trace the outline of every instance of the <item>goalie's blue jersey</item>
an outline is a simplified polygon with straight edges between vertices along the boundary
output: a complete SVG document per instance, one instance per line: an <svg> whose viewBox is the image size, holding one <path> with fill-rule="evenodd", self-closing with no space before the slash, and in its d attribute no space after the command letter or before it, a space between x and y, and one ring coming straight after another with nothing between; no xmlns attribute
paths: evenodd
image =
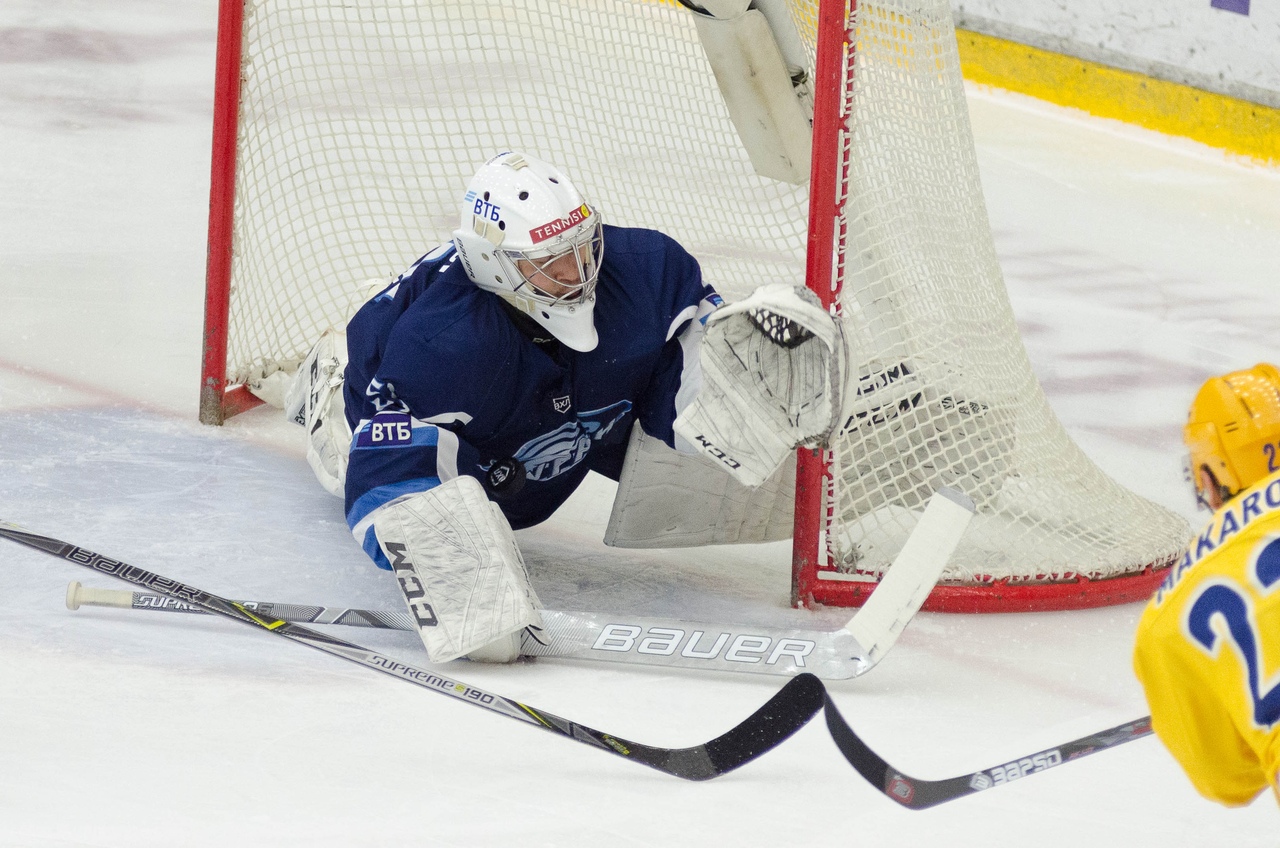
<svg viewBox="0 0 1280 848"><path fill-rule="evenodd" d="M697 347L703 321L722 301L702 279L697 261L671 238L652 230L607 227L593 317L600 343L592 352L578 352L558 343L546 330L470 280L450 243L428 254L359 310L346 329L349 357L344 386L346 414L353 433L345 490L347 519L354 535L377 564L388 568L371 527L380 506L464 474L478 478L516 530L544 521L566 500L591 469L617 480L632 423L638 420L648 434L673 446L673 419L698 390Z"/></svg>

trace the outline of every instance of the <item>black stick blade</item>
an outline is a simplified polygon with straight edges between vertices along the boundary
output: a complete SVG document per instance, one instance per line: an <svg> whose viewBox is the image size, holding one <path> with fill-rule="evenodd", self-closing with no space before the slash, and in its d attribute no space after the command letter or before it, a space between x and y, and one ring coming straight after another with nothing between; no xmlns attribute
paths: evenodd
<svg viewBox="0 0 1280 848"><path fill-rule="evenodd" d="M734 770L778 746L807 724L823 707L826 690L820 679L806 671L793 678L767 702L748 718L731 730L702 746L706 749L708 758L715 770L706 777L711 777Z"/></svg>
<svg viewBox="0 0 1280 848"><path fill-rule="evenodd" d="M762 706L751 715L722 735L700 745L676 749L655 747L613 737L602 740L617 751L620 744L625 747L620 753L661 771L687 780L698 781L713 779L743 766L779 746L810 721L822 708L825 689L818 678L808 673L802 673L791 680Z"/></svg>
<svg viewBox="0 0 1280 848"><path fill-rule="evenodd" d="M884 794L908 809L921 810L1038 773L1076 759L1149 735L1152 731L1148 716L980 771L946 779L928 780L911 777L896 769L868 747L845 720L829 696L824 694L824 715L830 732L840 751L860 775Z"/></svg>

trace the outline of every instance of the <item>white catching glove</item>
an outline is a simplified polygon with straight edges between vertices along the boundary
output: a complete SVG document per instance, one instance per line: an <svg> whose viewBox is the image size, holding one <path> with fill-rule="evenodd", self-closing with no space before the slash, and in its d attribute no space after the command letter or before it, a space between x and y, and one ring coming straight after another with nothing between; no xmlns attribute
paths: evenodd
<svg viewBox="0 0 1280 848"><path fill-rule="evenodd" d="M839 388L842 384L846 355L840 326L808 289L779 283L762 286L745 299L716 311L709 317L700 355L704 383L695 400L677 416L674 426L676 436L726 468L743 484L754 487L765 481L797 445L825 440L833 428L840 410Z"/></svg>
<svg viewBox="0 0 1280 848"><path fill-rule="evenodd" d="M466 655L473 660L508 663L519 656L521 632L528 626L541 627L540 604L529 581L512 529L497 505L490 502L480 482L465 474L424 492L414 494L380 508L372 522L383 552L390 562L431 662L443 662Z"/></svg>

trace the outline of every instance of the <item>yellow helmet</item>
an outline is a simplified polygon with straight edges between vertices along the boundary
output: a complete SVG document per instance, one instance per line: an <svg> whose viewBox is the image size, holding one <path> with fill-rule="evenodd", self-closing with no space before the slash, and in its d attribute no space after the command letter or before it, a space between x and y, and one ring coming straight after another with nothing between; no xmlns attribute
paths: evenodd
<svg viewBox="0 0 1280 848"><path fill-rule="evenodd" d="M1253 367L1210 379L1200 388L1191 405L1183 438L1189 452L1190 469L1198 500L1214 508L1265 477L1280 470L1280 373L1274 365L1261 363Z"/></svg>

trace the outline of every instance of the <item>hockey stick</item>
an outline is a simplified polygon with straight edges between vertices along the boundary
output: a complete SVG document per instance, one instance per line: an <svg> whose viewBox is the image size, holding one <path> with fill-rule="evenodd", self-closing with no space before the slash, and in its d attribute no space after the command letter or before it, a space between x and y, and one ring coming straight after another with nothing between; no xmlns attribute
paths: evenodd
<svg viewBox="0 0 1280 848"><path fill-rule="evenodd" d="M32 533L0 520L0 535L67 561L174 598L197 607L414 684L421 687L552 732L683 779L706 780L725 774L772 750L800 729L822 708L823 683L811 674L801 674L791 680L760 709L721 736L702 744L685 748L663 748L629 741L429 671L402 663L379 653L278 618L259 615L245 607L196 588L50 537Z"/></svg>
<svg viewBox="0 0 1280 848"><path fill-rule="evenodd" d="M934 495L906 544L864 606L839 630L825 631L714 624L687 621L629 617L601 613L542 610L544 628L536 635L525 634L521 651L526 655L790 676L806 671L826 679L845 679L866 673L889 651L931 590L972 517L973 503L955 490L943 489ZM293 622L335 624L414 631L408 613L251 601L232 601L256 613ZM74 581L68 588L67 607L74 610L82 604L142 610L205 613L203 609L162 595L85 587Z"/></svg>
<svg viewBox="0 0 1280 848"><path fill-rule="evenodd" d="M822 631L703 623L682 620L626 617L602 613L542 609L543 627L535 633L524 633L521 651L523 655L711 670L771 674L791 677L804 670L827 679L843 679L863 673L871 667L863 650L846 630ZM407 612L238 600L232 602L258 614L304 624L329 624L417 632ZM92 606L148 611L207 614L204 609L155 593L89 587L72 580L67 589L68 609Z"/></svg>
<svg viewBox="0 0 1280 848"><path fill-rule="evenodd" d="M0 535L44 552L240 622L506 716L528 723L685 779L706 781L737 768L780 745L823 709L829 730L840 751L862 776L889 797L910 809L926 809L1151 734L1149 716L979 772L942 780L920 780L903 774L870 749L845 721L819 679L805 672L795 677L754 714L724 734L702 745L679 749L649 746L625 740L535 709L527 705L412 667L361 647L276 618L257 615L245 607L183 584L49 537L37 535L0 520Z"/></svg>
<svg viewBox="0 0 1280 848"><path fill-rule="evenodd" d="M866 780L891 799L912 810L922 810L1026 777L1083 757L1152 734L1151 717L1147 716L977 772L939 780L927 780L909 776L892 766L867 746L841 715L827 692L823 691L824 713L828 729L842 754Z"/></svg>

